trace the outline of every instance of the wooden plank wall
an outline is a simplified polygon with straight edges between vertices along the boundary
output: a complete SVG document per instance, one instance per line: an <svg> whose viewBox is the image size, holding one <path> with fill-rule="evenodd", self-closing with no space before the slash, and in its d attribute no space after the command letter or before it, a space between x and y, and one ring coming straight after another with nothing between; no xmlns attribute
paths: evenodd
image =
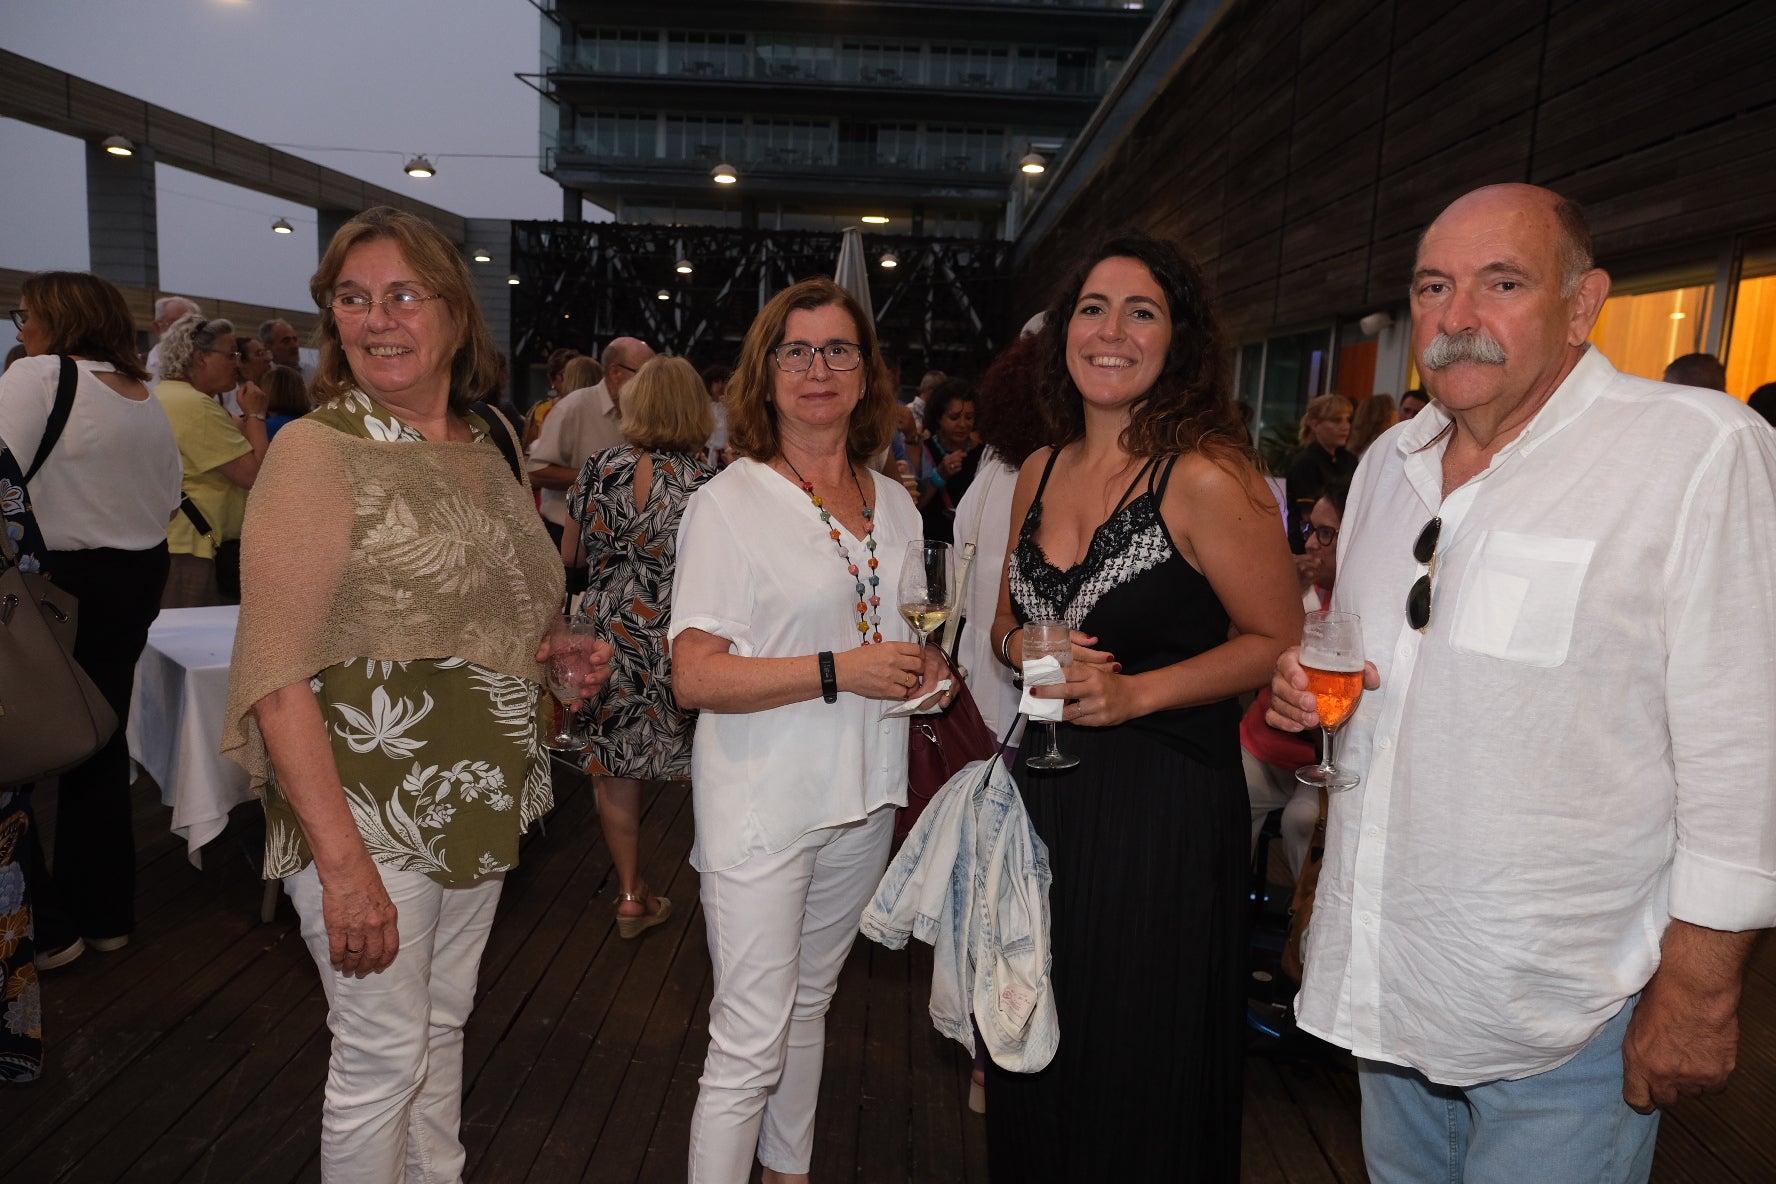
<svg viewBox="0 0 1776 1184"><path fill-rule="evenodd" d="M1706 241L1776 220L1776 8L1766 0L1688 0L1679 6L1619 0L1233 0L1041 241L1020 245L1027 300L1043 299L1047 283L1101 234L1129 225L1182 237L1219 287L1228 335L1237 341L1334 315L1355 316L1402 301L1417 235L1448 201L1479 184L1516 180L1548 185L1587 206L1602 261L1657 248Z"/></svg>

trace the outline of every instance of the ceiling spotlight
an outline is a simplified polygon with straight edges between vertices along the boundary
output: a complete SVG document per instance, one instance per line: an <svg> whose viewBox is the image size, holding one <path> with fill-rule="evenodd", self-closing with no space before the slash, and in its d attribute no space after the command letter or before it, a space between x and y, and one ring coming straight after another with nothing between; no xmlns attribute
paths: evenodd
<svg viewBox="0 0 1776 1184"><path fill-rule="evenodd" d="M134 146L131 141L120 135L114 134L103 140L101 146L109 154L121 157L128 157L134 155Z"/></svg>
<svg viewBox="0 0 1776 1184"><path fill-rule="evenodd" d="M676 273L682 275L689 275L693 273L693 265L688 258L680 258L675 266Z"/></svg>
<svg viewBox="0 0 1776 1184"><path fill-rule="evenodd" d="M515 274L509 274L506 279L506 283L511 286L517 286L521 283L519 277Z"/></svg>
<svg viewBox="0 0 1776 1184"><path fill-rule="evenodd" d="M660 301L669 301L671 298L671 293L665 289L660 289L656 294L656 299Z"/></svg>
<svg viewBox="0 0 1776 1184"><path fill-rule="evenodd" d="M888 216L879 214L867 214L860 217L860 221L866 224L877 225L883 225L888 224L890 220Z"/></svg>
<svg viewBox="0 0 1776 1184"><path fill-rule="evenodd" d="M1686 319L1686 313L1682 311L1675 311L1669 314L1669 319L1676 320Z"/></svg>
<svg viewBox="0 0 1776 1184"><path fill-rule="evenodd" d="M284 218L280 217L273 223L271 228L274 233L282 235L288 235L293 234L293 227L291 223Z"/></svg>
<svg viewBox="0 0 1776 1184"><path fill-rule="evenodd" d="M1046 159L1038 153L1032 151L1021 158L1018 163L1019 170L1026 175L1040 175L1046 171Z"/></svg>
<svg viewBox="0 0 1776 1184"><path fill-rule="evenodd" d="M411 177L418 178L429 178L435 175L436 169L424 155L417 155L404 166L405 173Z"/></svg>
<svg viewBox="0 0 1776 1184"><path fill-rule="evenodd" d="M893 253L889 252L883 254L879 260L879 264L882 268L891 269L897 267L899 261Z"/></svg>
<svg viewBox="0 0 1776 1184"><path fill-rule="evenodd" d="M725 163L718 163L711 171L711 178L716 184L730 185L736 183L738 179L738 173L732 165Z"/></svg>
<svg viewBox="0 0 1776 1184"><path fill-rule="evenodd" d="M472 260L477 263L488 263L492 261L491 253L485 248L476 248L472 254Z"/></svg>

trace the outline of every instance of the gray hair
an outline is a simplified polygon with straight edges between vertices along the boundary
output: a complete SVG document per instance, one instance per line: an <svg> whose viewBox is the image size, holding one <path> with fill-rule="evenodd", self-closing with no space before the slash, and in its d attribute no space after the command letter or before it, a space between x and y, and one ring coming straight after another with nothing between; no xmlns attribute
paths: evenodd
<svg viewBox="0 0 1776 1184"><path fill-rule="evenodd" d="M201 308L193 301L187 298L176 296L167 296L156 299L153 308L153 318L156 326L167 323L169 319L179 319L173 315L173 310L182 307L187 311L178 315L201 314Z"/></svg>
<svg viewBox="0 0 1776 1184"><path fill-rule="evenodd" d="M1560 228L1556 248L1560 265L1562 299L1571 299L1585 274L1595 267L1593 243L1586 216L1581 205L1572 199L1557 196L1553 210ZM1414 255L1415 260L1422 256L1423 248L1430 226L1426 226L1418 237Z"/></svg>
<svg viewBox="0 0 1776 1184"><path fill-rule="evenodd" d="M1572 297L1585 274L1595 267L1593 243L1586 216L1580 204L1563 196L1557 200L1554 211L1560 227L1560 237L1557 247L1560 259L1562 280L1561 295L1564 300Z"/></svg>
<svg viewBox="0 0 1776 1184"><path fill-rule="evenodd" d="M162 379L187 381L199 351L218 349L218 342L226 341L228 349L233 349L234 329L232 323L226 319L206 320L194 313L181 318L168 328L160 343L160 369Z"/></svg>
<svg viewBox="0 0 1776 1184"><path fill-rule="evenodd" d="M270 346L275 335L275 330L278 325L290 324L282 318L274 318L262 322L257 331L257 336L261 343Z"/></svg>

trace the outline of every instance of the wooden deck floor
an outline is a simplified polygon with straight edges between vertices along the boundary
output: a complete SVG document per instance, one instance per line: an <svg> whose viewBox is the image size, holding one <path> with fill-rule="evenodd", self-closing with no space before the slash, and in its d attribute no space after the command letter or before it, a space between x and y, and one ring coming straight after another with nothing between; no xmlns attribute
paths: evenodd
<svg viewBox="0 0 1776 1184"><path fill-rule="evenodd" d="M209 847L202 871L190 867L149 784L138 785L139 911L136 940L114 955L92 953L44 979L49 1068L38 1084L0 1088L0 1182L315 1182L320 1098L328 1047L320 989L286 901L272 924L257 923L258 883L229 837ZM647 877L674 900L678 915L637 943L615 937L610 866L585 787L563 780L560 806L508 882L482 968L480 997L467 1034L464 1126L471 1182L679 1181L704 1047L710 979L694 875L685 862L692 834L688 793L669 790L650 803L642 827ZM848 964L830 1017L814 1171L817 1182L985 1182L984 1124L965 1109L968 1070L957 1047L935 1035L923 1013L930 958L924 946L894 953L861 941ZM1353 1075L1335 1060L1287 1055L1256 1040L1249 1064L1244 1130L1246 1181L1268 1184L1348 1184L1363 1180ZM1665 1119L1654 1180L1749 1184L1776 1179L1776 1154L1767 1117L1776 1106L1776 951L1764 948L1748 994L1739 1078L1726 1096L1682 1106Z"/></svg>

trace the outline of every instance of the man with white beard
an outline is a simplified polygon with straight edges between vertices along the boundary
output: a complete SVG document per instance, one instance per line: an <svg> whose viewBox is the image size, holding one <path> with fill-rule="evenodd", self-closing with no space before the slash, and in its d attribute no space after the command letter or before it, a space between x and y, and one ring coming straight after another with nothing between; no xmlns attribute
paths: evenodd
<svg viewBox="0 0 1776 1184"><path fill-rule="evenodd" d="M1578 207L1543 188L1502 184L1460 197L1424 233L1412 278L1413 346L1434 403L1376 441L1356 474L1340 538L1333 609L1360 614L1368 658L1367 692L1342 734L1338 761L1361 775L1355 789L1334 793L1297 1017L1303 1027L1359 1056L1365 1155L1373 1182L1646 1181L1662 1105L1723 1085L1735 1062L1739 989L1756 932L1776 922L1776 565L1776 434L1732 397L1624 376L1585 342L1609 289ZM1290 730L1319 722L1294 649L1279 659L1269 722Z"/></svg>

